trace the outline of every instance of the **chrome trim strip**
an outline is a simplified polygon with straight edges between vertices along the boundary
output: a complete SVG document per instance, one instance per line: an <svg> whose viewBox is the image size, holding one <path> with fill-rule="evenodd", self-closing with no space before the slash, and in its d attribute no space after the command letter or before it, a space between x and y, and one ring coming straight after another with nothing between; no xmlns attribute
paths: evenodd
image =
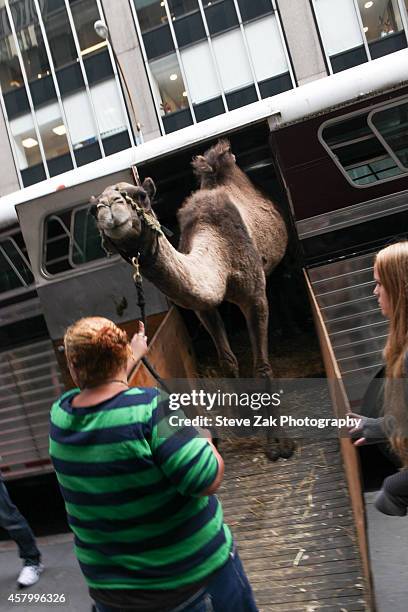
<svg viewBox="0 0 408 612"><path fill-rule="evenodd" d="M299 236L301 240L344 228L378 218L406 210L408 210L408 189L394 194L380 197L376 199L346 207L339 210L331 211L306 219L297 222L296 225Z"/></svg>

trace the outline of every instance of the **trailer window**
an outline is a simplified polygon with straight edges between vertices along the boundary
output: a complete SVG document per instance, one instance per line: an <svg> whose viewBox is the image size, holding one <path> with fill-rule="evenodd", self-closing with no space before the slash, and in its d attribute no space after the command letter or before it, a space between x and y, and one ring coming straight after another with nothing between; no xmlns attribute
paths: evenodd
<svg viewBox="0 0 408 612"><path fill-rule="evenodd" d="M33 276L26 255L26 251L21 238L20 246L16 240L17 236L10 236L0 240L0 293L6 292L22 288L26 288L33 284Z"/></svg>
<svg viewBox="0 0 408 612"><path fill-rule="evenodd" d="M106 253L101 246L101 239L94 218L90 215L87 206L66 211L57 215L51 215L45 219L44 235L45 239L44 254L44 267L46 272L53 275L61 273L98 259L106 257Z"/></svg>
<svg viewBox="0 0 408 612"><path fill-rule="evenodd" d="M370 121L370 117L373 113L368 110L359 114L342 120L336 119L325 123L320 130L320 140L332 158L346 176L350 182L357 186L366 186L407 173L392 145L398 144L398 150L401 157L408 155L408 139L404 132L406 123L399 117L398 126L394 109L387 109L375 112L380 116L377 121L379 128L385 132L385 138L381 136ZM390 141L388 144L386 138Z"/></svg>
<svg viewBox="0 0 408 612"><path fill-rule="evenodd" d="M74 211L72 221L72 229L71 233L73 237L72 265L75 266L107 256L101 245L101 237L97 228L94 217L90 215L87 208L83 208Z"/></svg>
<svg viewBox="0 0 408 612"><path fill-rule="evenodd" d="M369 122L372 126L374 131L383 143L385 147L392 151L397 158L403 169L408 169L408 103L403 103L381 110L372 112L369 117Z"/></svg>

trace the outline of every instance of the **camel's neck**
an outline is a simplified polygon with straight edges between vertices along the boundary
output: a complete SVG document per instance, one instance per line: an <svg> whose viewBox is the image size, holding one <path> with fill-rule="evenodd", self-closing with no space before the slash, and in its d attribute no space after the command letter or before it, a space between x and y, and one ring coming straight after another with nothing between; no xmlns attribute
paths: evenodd
<svg viewBox="0 0 408 612"><path fill-rule="evenodd" d="M183 307L197 310L208 309L221 303L225 293L226 280L225 267L216 248L212 253L209 248L209 235L196 236L189 254L183 254L176 250L165 237L157 236L152 242L150 252L147 250L142 265L142 274L174 302Z"/></svg>

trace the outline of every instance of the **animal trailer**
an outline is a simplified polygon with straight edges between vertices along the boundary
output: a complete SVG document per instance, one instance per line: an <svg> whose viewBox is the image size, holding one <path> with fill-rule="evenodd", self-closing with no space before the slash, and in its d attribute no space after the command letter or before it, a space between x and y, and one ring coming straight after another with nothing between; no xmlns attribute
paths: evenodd
<svg viewBox="0 0 408 612"><path fill-rule="evenodd" d="M311 360L294 367L295 355L317 338L320 347L317 362L322 359L331 394L327 415L344 415L351 405L357 412L364 390L379 365L387 327L371 294L372 254L396 236L404 236L408 206L407 136L408 85L405 77L408 51L401 52L262 101L117 154L4 197L0 201L0 339L0 447L2 475L9 480L52 471L48 455L48 414L50 402L70 384L61 343L65 327L79 317L97 314L111 318L131 333L136 329L138 314L130 267L117 256L107 258L88 208L89 196L99 194L107 185L152 176L158 185L157 213L161 222L177 234L176 209L195 186L189 161L222 137L228 137L239 166L277 203L286 217L291 239L287 264L277 282L272 279L273 293L280 295L280 305L272 299L272 325L293 305L292 320L300 327L313 316L314 324L307 340L288 348L281 339L273 365L285 364L292 377L304 377ZM225 443L226 475L221 494L227 519L234 531L261 610L276 612L308 610L374 610L363 501L356 450L347 439L300 442L293 459L268 464L260 449ZM192 377L197 368L193 348L197 346L185 329L185 319L155 287L146 282L147 332L151 339L149 357L163 377ZM135 384L155 384L141 365L131 380ZM163 349L171 343L171 355Z"/></svg>

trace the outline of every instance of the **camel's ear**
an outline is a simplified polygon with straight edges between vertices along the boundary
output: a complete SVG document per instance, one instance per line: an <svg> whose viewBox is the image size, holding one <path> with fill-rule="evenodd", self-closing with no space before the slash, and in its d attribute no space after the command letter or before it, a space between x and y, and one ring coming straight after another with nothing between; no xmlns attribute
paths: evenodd
<svg viewBox="0 0 408 612"><path fill-rule="evenodd" d="M205 174L212 174L214 170L205 157L201 155L196 155L193 159L191 163L194 173L198 176Z"/></svg>
<svg viewBox="0 0 408 612"><path fill-rule="evenodd" d="M145 190L149 197L151 201L152 201L156 193L156 187L154 181L149 177L147 177L143 182L141 187Z"/></svg>
<svg viewBox="0 0 408 612"><path fill-rule="evenodd" d="M123 182L116 184L114 187L115 190L120 192L122 196L128 195L132 198L134 196L138 187L129 183Z"/></svg>

